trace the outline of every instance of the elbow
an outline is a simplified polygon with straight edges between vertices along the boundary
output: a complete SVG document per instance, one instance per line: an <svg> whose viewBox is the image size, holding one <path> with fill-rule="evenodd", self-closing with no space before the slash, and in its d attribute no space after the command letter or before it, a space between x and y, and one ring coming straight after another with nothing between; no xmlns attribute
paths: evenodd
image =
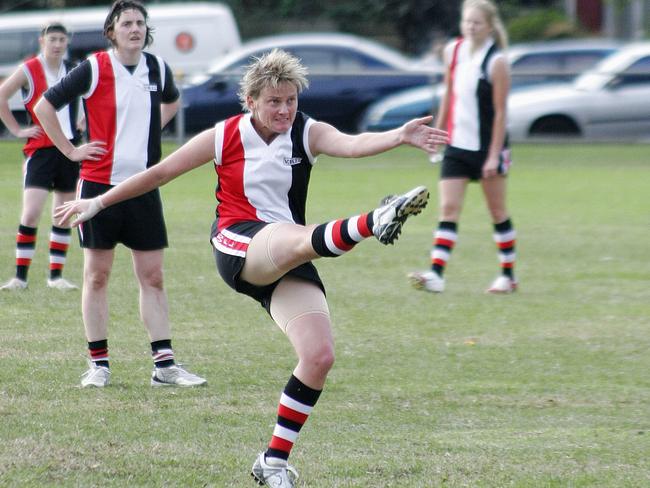
<svg viewBox="0 0 650 488"><path fill-rule="evenodd" d="M41 98L34 107L34 111L38 118L40 119L47 114L48 107L49 103L47 100L42 97Z"/></svg>

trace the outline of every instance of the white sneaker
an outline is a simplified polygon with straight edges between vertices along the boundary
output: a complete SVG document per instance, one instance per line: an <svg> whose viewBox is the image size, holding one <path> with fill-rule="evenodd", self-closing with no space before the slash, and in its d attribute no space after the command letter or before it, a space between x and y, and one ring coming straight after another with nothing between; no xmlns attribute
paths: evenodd
<svg viewBox="0 0 650 488"><path fill-rule="evenodd" d="M27 288L28 286L27 282L15 277L14 277L2 286L1 285L0 290L5 291L10 291L23 290Z"/></svg>
<svg viewBox="0 0 650 488"><path fill-rule="evenodd" d="M486 293L499 294L506 294L516 292L518 285L517 279L512 279L504 275L501 275L493 281L491 285L486 291Z"/></svg>
<svg viewBox="0 0 650 488"><path fill-rule="evenodd" d="M281 460L266 461L264 451L256 459L252 467L251 474L258 484L276 488L293 488L295 482L298 478L298 474L296 470L285 461Z"/></svg>
<svg viewBox="0 0 650 488"><path fill-rule="evenodd" d="M409 216L418 214L426 207L429 196L429 192L425 186L420 186L415 188L403 195L389 196L382 200L383 205L374 211L374 223L372 231L376 238L383 244L392 244L398 237L401 232L401 228Z"/></svg>
<svg viewBox="0 0 650 488"><path fill-rule="evenodd" d="M47 279L47 286L50 288L66 291L74 290L78 289L78 286L61 277L53 279Z"/></svg>
<svg viewBox="0 0 650 488"><path fill-rule="evenodd" d="M435 272L431 270L423 272L415 271L408 274L408 277L411 283L414 288L436 293L440 293L444 291L445 287L445 279Z"/></svg>
<svg viewBox="0 0 650 488"><path fill-rule="evenodd" d="M83 373L81 378L81 385L83 388L90 387L96 387L101 388L107 386L109 383L111 373L108 367L101 366L97 366L93 363L89 362L90 369Z"/></svg>
<svg viewBox="0 0 650 488"><path fill-rule="evenodd" d="M151 386L157 387L162 386L178 386L185 387L200 386L206 384L207 380L187 371L180 365L176 364L165 368L154 368L151 379Z"/></svg>

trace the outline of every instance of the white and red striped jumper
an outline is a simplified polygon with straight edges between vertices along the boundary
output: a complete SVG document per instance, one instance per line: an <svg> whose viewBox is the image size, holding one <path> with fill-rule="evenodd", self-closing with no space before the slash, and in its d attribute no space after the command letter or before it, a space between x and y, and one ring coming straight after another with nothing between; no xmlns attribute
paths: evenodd
<svg viewBox="0 0 650 488"><path fill-rule="evenodd" d="M446 45L444 58L450 60L449 68L451 79L451 90L447 126L450 141L445 153L453 155L457 152L473 152L477 154L487 153L491 141L494 116L494 109L490 77L495 61L506 54L499 51L493 39L489 39L481 48L473 52L469 43L460 38ZM441 221L434 232L431 256L431 268L441 277L458 237L458 222ZM503 274L511 277L515 260L515 240L516 236L511 220L494 224L494 240L497 245L499 258ZM510 164L510 155L506 140L502 154L502 164L507 168Z"/></svg>
<svg viewBox="0 0 650 488"><path fill-rule="evenodd" d="M216 196L218 203L216 212L219 235L212 242L219 251L238 256L245 256L250 238L229 231L228 226L245 221L273 222L286 222L305 225L305 207L311 169L316 159L310 152L308 141L309 129L315 121L299 111L291 130L279 135L268 145L253 128L250 114L241 114L218 123L215 127L215 167L218 177ZM309 416L322 391L311 388L292 375L284 388L278 405L276 426L266 452L267 458L287 460L302 427ZM319 256L336 257L350 250L360 241L373 235L373 211L363 214L322 224L316 227L312 234L312 244Z"/></svg>
<svg viewBox="0 0 650 488"><path fill-rule="evenodd" d="M66 61L61 63L57 72L53 72L48 68L43 53L27 60L21 67L27 79L27 87L23 92L22 102L33 124L40 126L40 122L34 112L34 107L46 90L63 78L73 66ZM49 260L50 280L60 277L66 261L70 240L70 229L57 226L53 224L50 231L49 240ZM37 228L20 224L18 230L16 238L16 277L25 281L34 255L37 235ZM28 138L23 148L23 152L26 157L23 170L26 175L33 156L40 149L55 147L53 143L43 130L39 136ZM58 111L56 115L66 137L72 141L75 137L76 131L77 101Z"/></svg>
<svg viewBox="0 0 650 488"><path fill-rule="evenodd" d="M82 96L86 113L88 138L105 142L107 151L98 161L83 160L81 167L78 194L85 182L92 182L113 186L157 163L161 157L161 103L173 103L178 97L178 91L174 83L171 71L162 58L143 51L137 65L129 68L121 64L112 50L93 53L57 85L44 95L55 108L62 105L75 96ZM170 339L151 342L154 364L161 368L175 363ZM97 366L108 366L109 357L107 340L89 342L90 357ZM83 223L78 230L83 234Z"/></svg>

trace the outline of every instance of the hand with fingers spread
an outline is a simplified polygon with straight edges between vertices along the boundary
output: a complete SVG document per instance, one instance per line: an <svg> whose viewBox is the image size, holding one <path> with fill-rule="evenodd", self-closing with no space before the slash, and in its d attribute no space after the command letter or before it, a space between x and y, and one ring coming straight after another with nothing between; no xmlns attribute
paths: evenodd
<svg viewBox="0 0 650 488"><path fill-rule="evenodd" d="M68 201L56 208L54 215L55 219L60 223L65 223L76 214L76 218L71 222L70 226L75 227L83 222L88 220L95 216L100 211L105 208L101 200L100 196L90 199L81 199Z"/></svg>
<svg viewBox="0 0 650 488"><path fill-rule="evenodd" d="M424 150L430 153L435 153L438 149L440 145L445 145L448 141L448 134L446 131L434 128L429 125L433 119L432 115L425 117L414 119L406 123L402 128L402 137L404 142Z"/></svg>
<svg viewBox="0 0 650 488"><path fill-rule="evenodd" d="M44 132L40 126L36 125L33 125L28 127L20 129L15 135L18 138L37 138L41 136Z"/></svg>
<svg viewBox="0 0 650 488"><path fill-rule="evenodd" d="M86 160L91 161L97 161L109 151L105 147L106 143L102 141L92 141L90 142L76 147L71 151L66 154L67 158L73 161L82 161Z"/></svg>

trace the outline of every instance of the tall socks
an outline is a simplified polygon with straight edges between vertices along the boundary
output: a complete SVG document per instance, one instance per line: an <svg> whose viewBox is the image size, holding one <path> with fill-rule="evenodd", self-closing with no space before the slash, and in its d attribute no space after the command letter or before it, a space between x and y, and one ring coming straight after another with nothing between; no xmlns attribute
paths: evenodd
<svg viewBox="0 0 650 488"><path fill-rule="evenodd" d="M307 420L322 391L315 390L305 385L298 379L292 375L285 387L280 400L276 425L266 453L266 458L274 458L286 461L301 429Z"/></svg>

